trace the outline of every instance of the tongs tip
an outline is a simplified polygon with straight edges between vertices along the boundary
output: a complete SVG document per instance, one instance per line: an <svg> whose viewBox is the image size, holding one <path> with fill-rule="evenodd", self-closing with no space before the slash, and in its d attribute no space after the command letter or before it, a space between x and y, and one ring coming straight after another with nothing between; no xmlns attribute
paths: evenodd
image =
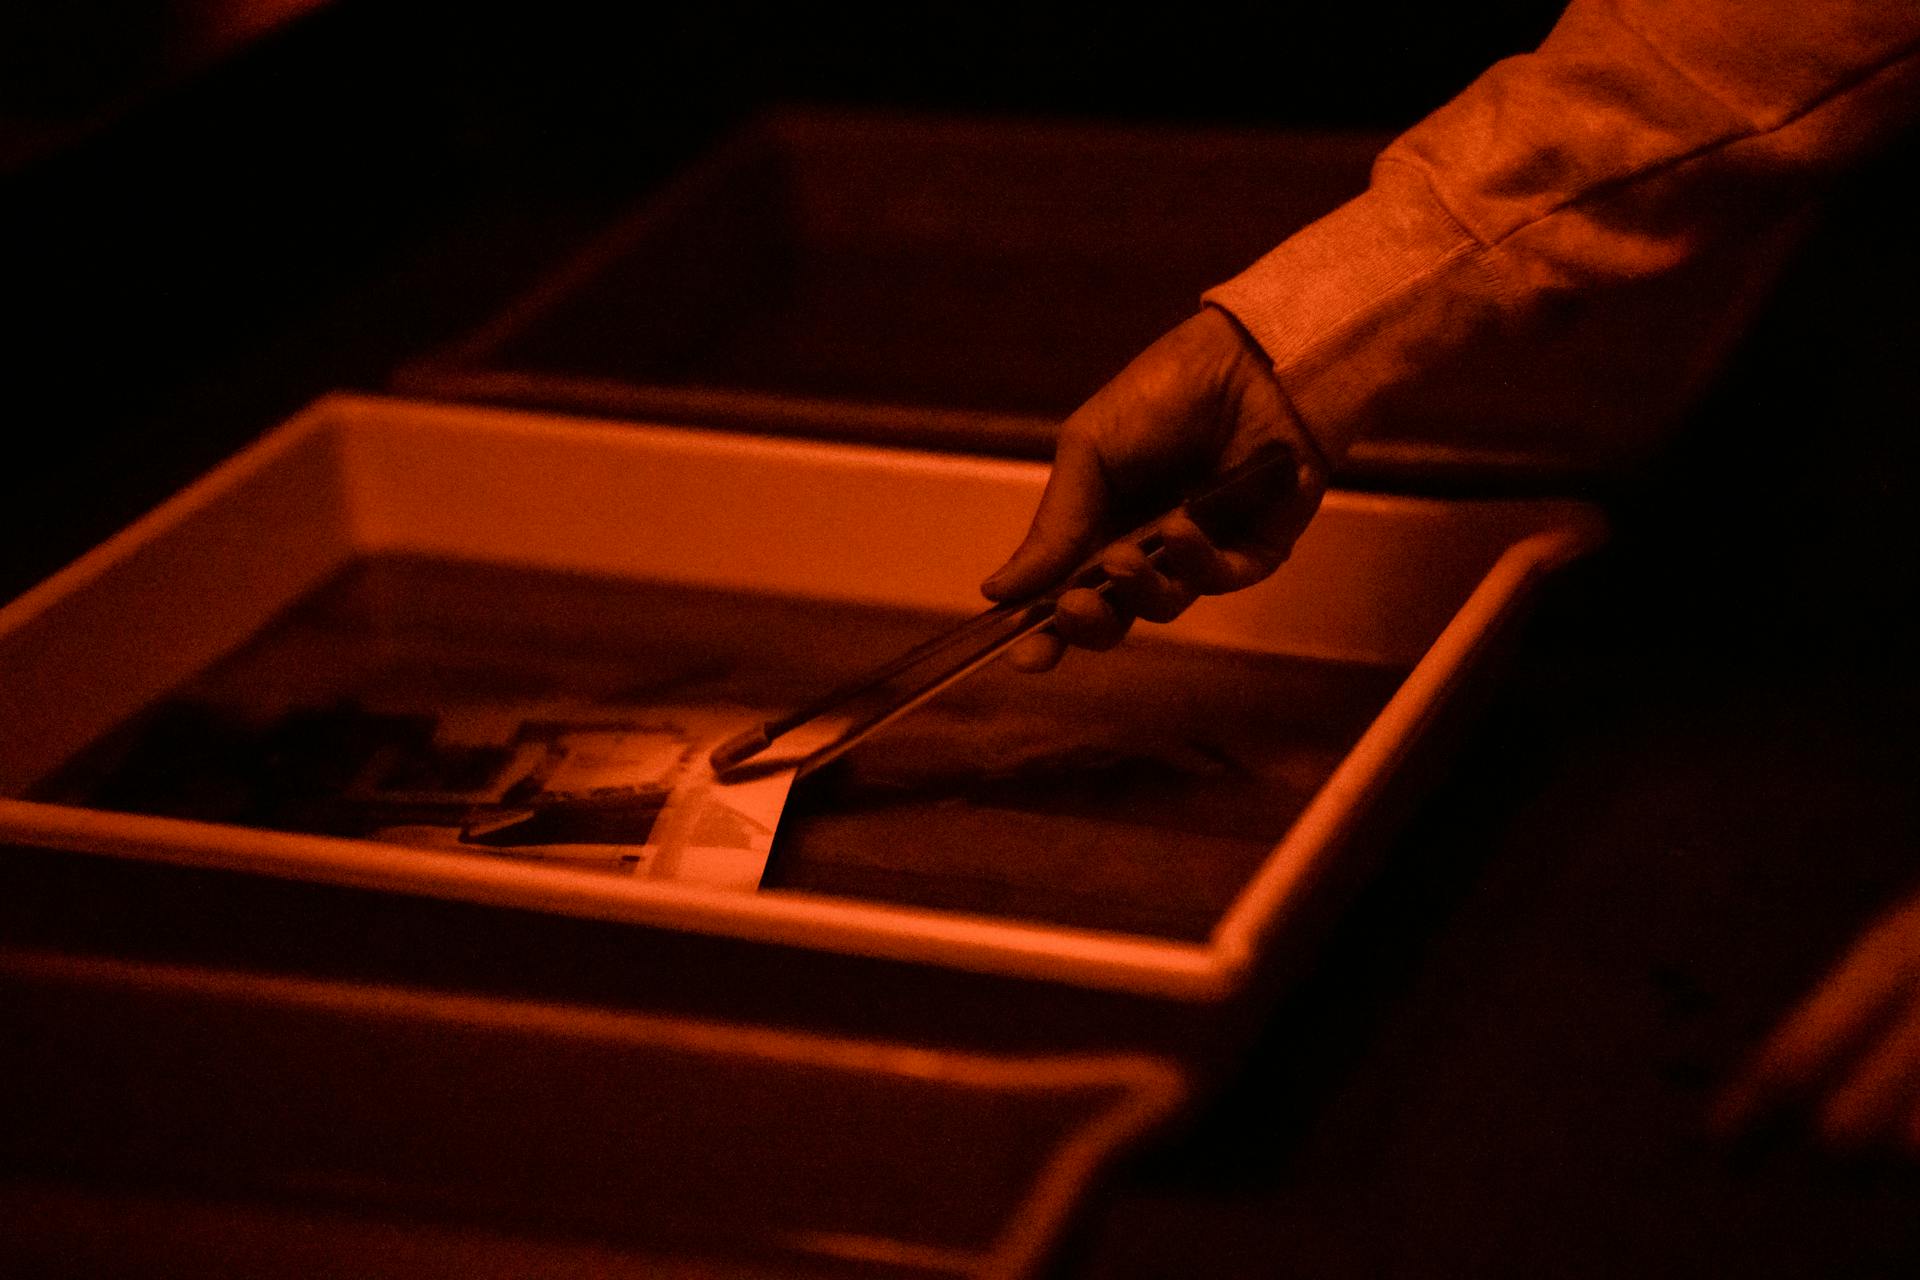
<svg viewBox="0 0 1920 1280"><path fill-rule="evenodd" d="M1092 585L1101 590L1108 579L1097 555L1051 589L1024 599L1000 602L968 621L917 646L795 712L742 731L713 748L708 758L715 777L723 784L792 766L800 777L842 755L860 741L998 656L1021 638L1051 625L1061 595L1075 587ZM1275 440L1262 445L1180 506L1208 537L1224 543L1238 540L1253 517L1297 484L1293 451ZM816 747L797 763L767 761L750 773L742 768L788 731L881 689L896 677L961 644L998 631L991 640L975 648L934 677L853 724L825 746ZM1137 546L1155 532L1157 521L1148 521L1128 536Z"/></svg>
<svg viewBox="0 0 1920 1280"><path fill-rule="evenodd" d="M725 782L727 773L735 770L771 745L772 738L765 723L744 730L716 746L709 754L709 763L715 775Z"/></svg>

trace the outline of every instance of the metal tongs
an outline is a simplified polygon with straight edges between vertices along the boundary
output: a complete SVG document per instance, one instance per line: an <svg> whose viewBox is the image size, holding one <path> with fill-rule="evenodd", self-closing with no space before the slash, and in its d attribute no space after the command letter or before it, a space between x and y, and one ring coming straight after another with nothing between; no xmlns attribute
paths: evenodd
<svg viewBox="0 0 1920 1280"><path fill-rule="evenodd" d="M960 650L928 678L885 701L799 761L796 777L815 771L984 666L1024 638L1052 627L1059 599L1070 590L1089 588L1104 597L1116 585L1100 566L1107 550L1123 541L1136 544L1151 564L1159 564L1166 549L1157 526L1175 508L1168 508L1084 562L1053 587L1026 599L1004 602L890 660L788 714L742 732L715 747L708 758L716 776L723 782L740 780L760 772L751 763L781 737L818 718L862 701L910 671L930 664L934 658ZM1228 544L1241 538L1257 513L1291 493L1297 478L1294 456L1286 445L1270 441L1178 506L1215 543ZM767 769L791 767L788 759Z"/></svg>

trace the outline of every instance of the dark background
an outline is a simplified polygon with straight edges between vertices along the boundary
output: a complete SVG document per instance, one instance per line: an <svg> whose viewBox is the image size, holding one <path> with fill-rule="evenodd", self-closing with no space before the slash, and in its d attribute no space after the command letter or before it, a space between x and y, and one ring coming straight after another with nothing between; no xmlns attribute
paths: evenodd
<svg viewBox="0 0 1920 1280"><path fill-rule="evenodd" d="M1078 1240L1066 1270L1085 1275L1898 1275L1920 1270L1920 1179L1900 1162L1831 1160L1789 1131L1744 1152L1706 1142L1698 1120L1711 1089L1876 908L1913 883L1920 818L1912 781L1916 430L1911 209L1891 199L1912 149L1850 185L1746 347L1665 460L1605 493L1620 530L1614 549L1552 592L1488 717L1401 841L1395 859L1227 1092L1190 1133L1135 1161ZM842 9L715 3L615 17L603 6L333 2L247 41L207 39L174 20L187 5L101 3L0 18L0 279L6 280L8 465L0 469L0 589L11 597L314 396L334 387L378 387L393 366L472 325L757 106L795 100L1113 119L1337 128L1409 125L1497 58L1537 43L1560 6L1537 2L1182 5L1143 15L1048 2Z"/></svg>
<svg viewBox="0 0 1920 1280"><path fill-rule="evenodd" d="M82 533L67 506L7 537L0 586L20 589L304 400L332 386L378 386L392 366L483 316L629 201L763 104L796 100L1078 117L1390 128L1414 121L1494 59L1538 40L1557 6L1543 3L1168 7L1144 14L1047 3L826 7L726 2L638 9L573 3L491 6L334 0L240 44L187 22L196 5L119 2L9 7L0 29L0 268L15 333L7 366L16 436L52 453L12 472L0 503L13 510L40 494L83 496L103 514Z"/></svg>

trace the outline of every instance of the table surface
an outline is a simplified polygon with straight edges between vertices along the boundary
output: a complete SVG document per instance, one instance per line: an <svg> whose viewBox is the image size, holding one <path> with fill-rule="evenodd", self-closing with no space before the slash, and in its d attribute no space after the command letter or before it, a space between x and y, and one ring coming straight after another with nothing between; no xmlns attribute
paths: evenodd
<svg viewBox="0 0 1920 1280"><path fill-rule="evenodd" d="M1396 843L1390 862L1225 1090L1192 1127L1129 1163L1073 1241L1059 1272L1076 1277L1327 1275L1911 1274L1920 1267L1920 1167L1825 1158L1792 1132L1734 1151L1704 1139L1700 1112L1713 1087L1875 911L1920 880L1920 801L1913 783L1915 553L1920 551L1920 380L1910 367L1920 328L1897 304L1920 277L1920 257L1868 186L1812 248L1760 330L1661 466L1615 496L1619 543L1552 590L1483 721ZM665 143L619 184L463 181L435 187L427 164L389 225L317 239L318 268L282 275L267 307L250 258L198 277L251 319L194 321L153 347L108 324L84 358L55 335L58 369L28 391L57 448L0 496L0 587L9 598L313 395L337 385L375 385L385 370L496 306L672 161ZM139 381L77 376L116 360ZM297 232L322 232L335 208L309 211Z"/></svg>

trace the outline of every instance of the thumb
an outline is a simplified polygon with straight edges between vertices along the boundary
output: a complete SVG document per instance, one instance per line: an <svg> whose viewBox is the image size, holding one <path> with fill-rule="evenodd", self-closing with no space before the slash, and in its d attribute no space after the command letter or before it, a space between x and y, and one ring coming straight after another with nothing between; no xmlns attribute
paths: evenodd
<svg viewBox="0 0 1920 1280"><path fill-rule="evenodd" d="M995 601L1017 599L1047 589L1088 556L1099 544L1112 501L1108 484L1096 453L1073 437L1063 436L1053 468L1025 538L1007 562L981 585L982 594Z"/></svg>

